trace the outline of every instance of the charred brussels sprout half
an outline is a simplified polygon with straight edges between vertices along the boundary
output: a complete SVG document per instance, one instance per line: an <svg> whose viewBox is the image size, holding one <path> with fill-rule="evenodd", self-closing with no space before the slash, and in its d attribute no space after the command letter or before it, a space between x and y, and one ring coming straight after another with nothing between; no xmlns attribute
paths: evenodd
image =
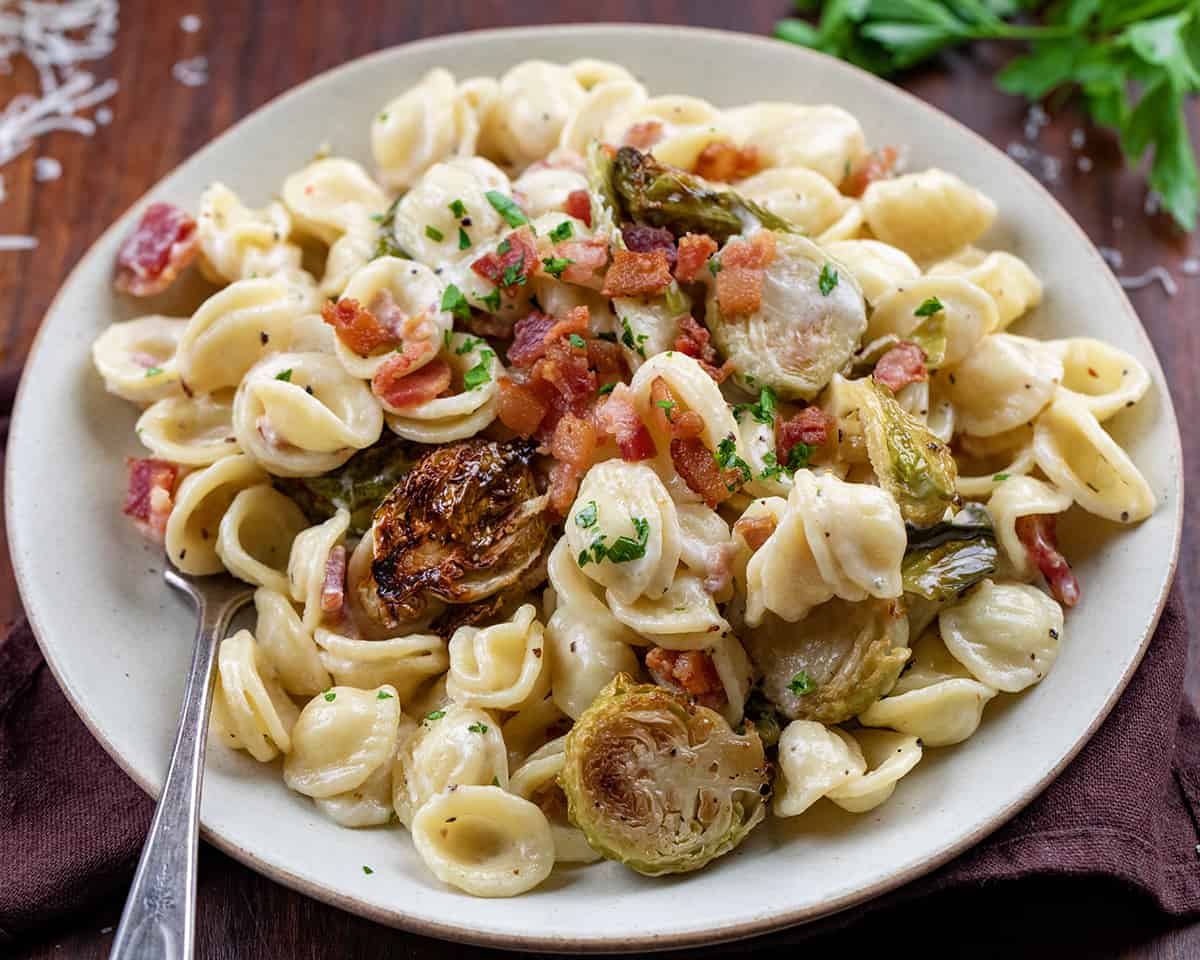
<svg viewBox="0 0 1200 960"><path fill-rule="evenodd" d="M971 505L958 513L952 522L940 523L928 528L908 527L908 547L902 563L902 575L904 591L930 601L943 602L953 599L981 580L995 573L999 557L994 531L986 511L978 505Z"/></svg>
<svg viewBox="0 0 1200 960"><path fill-rule="evenodd" d="M625 674L618 674L579 718L566 739L565 763L559 778L567 798L571 821L583 831L593 849L648 876L694 871L737 846L764 817L770 789L769 767L761 740L752 727L737 735L721 715L662 688L637 683Z"/></svg>

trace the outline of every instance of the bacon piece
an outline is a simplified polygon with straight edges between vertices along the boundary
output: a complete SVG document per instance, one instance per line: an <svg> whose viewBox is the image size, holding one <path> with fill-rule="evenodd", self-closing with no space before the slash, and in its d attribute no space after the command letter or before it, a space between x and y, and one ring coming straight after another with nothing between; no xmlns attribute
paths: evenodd
<svg viewBox="0 0 1200 960"><path fill-rule="evenodd" d="M650 119L633 124L626 131L622 142L622 146L631 146L641 151L646 151L653 147L662 137L664 128L662 121Z"/></svg>
<svg viewBox="0 0 1200 960"><path fill-rule="evenodd" d="M710 332L689 315L685 315L679 318L680 332L674 343L674 349L699 361L702 367L717 383L721 383L731 371L731 366L727 363L721 367L716 366L717 355L710 342L711 338Z"/></svg>
<svg viewBox="0 0 1200 960"><path fill-rule="evenodd" d="M691 490L701 496L710 507L714 508L729 497L741 479L740 473L735 469L722 470L711 451L705 446L698 436L684 439L671 439L670 454L675 470Z"/></svg>
<svg viewBox="0 0 1200 960"><path fill-rule="evenodd" d="M775 258L775 237L770 231L761 230L748 241L730 241L720 255L721 268L717 275L717 298L722 313L729 315L750 315L760 308L766 269Z"/></svg>
<svg viewBox="0 0 1200 960"><path fill-rule="evenodd" d="M705 651L695 650L674 651L654 646L647 654L645 660L646 668L660 684L669 688L686 692L702 705L717 710L726 703L726 693L710 654Z"/></svg>
<svg viewBox="0 0 1200 960"><path fill-rule="evenodd" d="M666 253L670 268L674 269L677 258L675 238L669 230L645 225L626 223L621 228L622 237L628 250L639 253L648 253L660 249Z"/></svg>
<svg viewBox="0 0 1200 960"><path fill-rule="evenodd" d="M351 297L334 302L327 301L322 304L321 313L323 321L333 327L337 336L346 347L364 358L380 347L397 345L399 338L384 326L371 311Z"/></svg>
<svg viewBox="0 0 1200 960"><path fill-rule="evenodd" d="M147 207L134 229L124 240L118 252L114 285L116 289L140 297L155 295L167 289L179 273L188 266L199 252L197 222L185 211L171 204L159 202Z"/></svg>
<svg viewBox="0 0 1200 960"><path fill-rule="evenodd" d="M890 173L897 159L897 152L895 148L888 146L872 152L861 158L852 166L841 184L841 191L844 195L852 197L861 197L869 185L876 180L886 178Z"/></svg>
<svg viewBox="0 0 1200 960"><path fill-rule="evenodd" d="M678 253L675 268L676 279L685 283L694 282L708 260L719 248L715 240L706 234L687 233L678 242Z"/></svg>
<svg viewBox="0 0 1200 960"><path fill-rule="evenodd" d="M664 290L672 281L669 260L664 250L656 250L646 253L638 253L614 249L612 264L606 273L602 290L603 294L610 297L623 296L654 295Z"/></svg>
<svg viewBox="0 0 1200 960"><path fill-rule="evenodd" d="M510 365L519 368L527 368L544 355L546 349L547 335L557 322L553 317L535 310L516 322L513 332L514 339L507 352L507 358Z"/></svg>
<svg viewBox="0 0 1200 960"><path fill-rule="evenodd" d="M604 340L592 339L587 342L588 362L590 367L595 370L600 384L614 383L624 379L626 369L623 355L619 346L615 343Z"/></svg>
<svg viewBox="0 0 1200 960"><path fill-rule="evenodd" d="M607 243L602 240L589 239L564 241L554 248L554 256L572 261L562 272L561 279L568 282L598 289L603 281L601 273L608 264L609 252Z"/></svg>
<svg viewBox="0 0 1200 960"><path fill-rule="evenodd" d="M705 591L714 596L728 596L732 585L735 559L737 551L733 543L726 542L712 545L707 549L705 557L705 575L702 583Z"/></svg>
<svg viewBox="0 0 1200 960"><path fill-rule="evenodd" d="M590 227L591 223L591 205L590 196L587 190L581 189L572 191L567 195L564 205L564 211L570 216L583 222Z"/></svg>
<svg viewBox="0 0 1200 960"><path fill-rule="evenodd" d="M664 378L656 377L651 384L652 413L660 430L672 438L685 439L698 436L703 432L703 419L693 411L681 408Z"/></svg>
<svg viewBox="0 0 1200 960"><path fill-rule="evenodd" d="M877 362L873 372L873 379L896 392L910 384L928 380L929 376L925 361L926 355L920 347L910 342L901 342L886 352Z"/></svg>
<svg viewBox="0 0 1200 960"><path fill-rule="evenodd" d="M788 464L792 448L799 443L803 443L810 447L820 447L826 445L835 421L819 407L811 406L803 409L789 419L779 424L777 442L777 459L780 464Z"/></svg>
<svg viewBox="0 0 1200 960"><path fill-rule="evenodd" d="M320 602L321 610L328 614L338 614L343 609L346 571L346 550L344 546L338 545L331 550L326 562Z"/></svg>
<svg viewBox="0 0 1200 960"><path fill-rule="evenodd" d="M559 516L565 516L576 496L581 479L591 465L596 449L597 431L591 422L567 412L561 418L555 428L550 444L551 455L557 460L550 472L549 507Z"/></svg>
<svg viewBox="0 0 1200 960"><path fill-rule="evenodd" d="M565 340L552 340L546 346L546 353L532 368L530 380L541 380L551 388L549 397L554 415L549 423L543 422L543 429L552 429L557 422L557 416L568 410L579 413L586 409L594 397L598 386L595 373L589 368L587 354L572 348Z"/></svg>
<svg viewBox="0 0 1200 960"><path fill-rule="evenodd" d="M503 289L509 289L525 283L538 264L537 253L530 229L522 227L507 236L500 244L495 252L489 252L473 262L470 267L475 273Z"/></svg>
<svg viewBox="0 0 1200 960"><path fill-rule="evenodd" d="M631 390L624 384L618 384L598 411L598 422L603 431L614 438L624 460L631 463L655 457L656 450L653 438L638 415L633 403Z"/></svg>
<svg viewBox="0 0 1200 960"><path fill-rule="evenodd" d="M498 380L499 389L497 414L502 423L516 433L524 437L531 437L537 433L549 410L549 405L542 400L535 387L526 383L519 383L507 377Z"/></svg>
<svg viewBox="0 0 1200 960"><path fill-rule="evenodd" d="M734 534L741 536L751 551L757 551L775 531L777 524L775 517L769 513L755 516L743 516L736 521L733 527Z"/></svg>
<svg viewBox="0 0 1200 960"><path fill-rule="evenodd" d="M407 355L408 346L403 353L397 354L381 364L372 381L372 391L386 406L396 409L407 409L434 399L450 387L452 376L451 366L443 359L436 358L417 369L412 370L413 358ZM419 344L427 349L427 344Z"/></svg>
<svg viewBox="0 0 1200 960"><path fill-rule="evenodd" d="M511 317L504 317L498 314L484 313L472 311L470 318L463 323L468 333L480 337L510 340L513 336L515 319Z"/></svg>
<svg viewBox="0 0 1200 960"><path fill-rule="evenodd" d="M740 148L728 141L714 141L706 146L697 157L692 169L694 173L706 179L716 181L728 181L751 176L761 168L761 158L756 147Z"/></svg>
<svg viewBox="0 0 1200 960"><path fill-rule="evenodd" d="M1045 578L1055 599L1065 607L1074 607L1080 599L1080 586L1067 561L1058 548L1056 534L1057 516L1049 514L1022 516L1016 519L1015 527L1018 537L1029 555Z"/></svg>
<svg viewBox="0 0 1200 960"><path fill-rule="evenodd" d="M570 310L564 318L557 320L545 335L544 340L548 344L552 341L567 338L573 334L578 336L589 334L589 310L587 306L578 306Z"/></svg>
<svg viewBox="0 0 1200 960"><path fill-rule="evenodd" d="M132 518L141 535L154 542L163 543L167 521L173 507L172 494L181 469L177 464L164 460L149 458L127 458L128 486L122 512Z"/></svg>

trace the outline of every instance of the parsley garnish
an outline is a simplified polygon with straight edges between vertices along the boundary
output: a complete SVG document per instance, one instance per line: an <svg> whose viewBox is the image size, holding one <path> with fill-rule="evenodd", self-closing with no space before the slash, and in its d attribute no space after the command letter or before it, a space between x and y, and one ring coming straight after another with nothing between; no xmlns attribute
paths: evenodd
<svg viewBox="0 0 1200 960"><path fill-rule="evenodd" d="M573 226L571 221L564 221L551 230L548 235L550 240L554 242L559 242L567 240L573 236Z"/></svg>
<svg viewBox="0 0 1200 960"><path fill-rule="evenodd" d="M777 398L772 388L764 385L760 389L759 400L757 404L748 403L736 404L733 409L735 417L739 418L744 413L749 413L757 422L769 425L774 425L777 406Z"/></svg>
<svg viewBox="0 0 1200 960"><path fill-rule="evenodd" d="M449 209L455 217L457 219L461 219L466 216L467 211L461 199L454 199L448 206Z"/></svg>
<svg viewBox="0 0 1200 960"><path fill-rule="evenodd" d="M628 348L635 351L641 358L646 359L644 345L648 338L648 334L640 334L635 338L631 327L627 318L621 317L622 328L621 343Z"/></svg>
<svg viewBox="0 0 1200 960"><path fill-rule="evenodd" d="M444 234L438 229L431 224L427 224L425 228L425 235L432 240L436 242L440 242L444 240Z"/></svg>
<svg viewBox="0 0 1200 960"><path fill-rule="evenodd" d="M664 410L667 421L672 423L671 412L676 405L675 400L665 399L656 401L656 406Z"/></svg>
<svg viewBox="0 0 1200 960"><path fill-rule="evenodd" d="M607 395L611 393L615 387L616 382L613 382L602 385L598 390L598 395L601 396Z"/></svg>
<svg viewBox="0 0 1200 960"><path fill-rule="evenodd" d="M586 349L586 342L583 337L576 333L572 333L568 336L568 340L571 346L578 349Z"/></svg>
<svg viewBox="0 0 1200 960"><path fill-rule="evenodd" d="M816 685L805 671L800 671L793 677L788 686L789 690L797 695L806 695L814 690Z"/></svg>
<svg viewBox="0 0 1200 960"><path fill-rule="evenodd" d="M374 873L373 869L367 865L363 865L362 868L363 874L370 875Z"/></svg>
<svg viewBox="0 0 1200 960"><path fill-rule="evenodd" d="M529 223L528 219L512 198L506 196L496 191L485 191L485 197L493 208L497 211L510 227L517 227Z"/></svg>
<svg viewBox="0 0 1200 960"><path fill-rule="evenodd" d="M467 729L471 732L482 735L487 733L488 729L488 725L480 722L476 722L469 725Z"/></svg>
<svg viewBox="0 0 1200 960"><path fill-rule="evenodd" d="M451 283L445 289L440 306L441 310L451 312L454 317L465 321L470 319L470 307L465 297L456 285Z"/></svg>
<svg viewBox="0 0 1200 960"><path fill-rule="evenodd" d="M467 390L474 389L491 380L490 365L491 361L495 356L494 352L489 349L480 352L481 361L464 374L464 385Z"/></svg>
<svg viewBox="0 0 1200 960"><path fill-rule="evenodd" d="M550 257L552 258L544 258L542 262L545 272L556 279L560 279L564 271L568 266L572 265L575 261L568 258Z"/></svg>
<svg viewBox="0 0 1200 960"><path fill-rule="evenodd" d="M715 277L723 268L720 260L715 257L709 259L708 264L708 269L711 275Z"/></svg>
<svg viewBox="0 0 1200 960"><path fill-rule="evenodd" d="M776 456L774 452L768 451L763 456L764 469L759 473L759 479L765 480L772 479L778 479L784 472L785 468L777 462Z"/></svg>
<svg viewBox="0 0 1200 960"><path fill-rule="evenodd" d="M494 775L492 779L491 785L497 787L501 786L498 776Z"/></svg>
<svg viewBox="0 0 1200 960"><path fill-rule="evenodd" d="M998 483L1005 481L1009 478L1010 474L1004 472L1000 472L993 475L992 480Z"/></svg>
<svg viewBox="0 0 1200 960"><path fill-rule="evenodd" d="M718 444L714 457L718 465L724 469L735 468L739 471L742 477L741 483L745 483L752 479L753 474L748 464L737 455L736 448L736 443L732 435L722 439ZM735 489L738 484L726 484L729 490Z"/></svg>
<svg viewBox="0 0 1200 960"><path fill-rule="evenodd" d="M813 447L803 442L799 442L790 448L786 468L789 473L793 473L800 469L808 468L811 456L814 451Z"/></svg>
<svg viewBox="0 0 1200 960"><path fill-rule="evenodd" d="M383 690L379 690L377 695L377 699L380 700L392 699L393 695Z"/></svg>
<svg viewBox="0 0 1200 960"><path fill-rule="evenodd" d="M586 529L594 526L597 520L598 505L596 501L592 500L587 503L582 509L577 511L575 515L575 524L581 528Z"/></svg>
<svg viewBox="0 0 1200 960"><path fill-rule="evenodd" d="M488 310L491 313L497 313L501 304L501 295L499 289L494 289L491 293L477 298Z"/></svg>
<svg viewBox="0 0 1200 960"><path fill-rule="evenodd" d="M439 720L445 716L445 710L440 709L431 712L426 715L425 720L430 721L434 721Z"/></svg>
<svg viewBox="0 0 1200 960"><path fill-rule="evenodd" d="M292 368L288 368L276 374L274 379L280 381L287 383L291 382L292 375L293 371Z"/></svg>
<svg viewBox="0 0 1200 960"><path fill-rule="evenodd" d="M377 240L371 259L387 256L393 256L409 260L408 254L399 246L394 237L394 219L401 198L397 197L388 208L385 213L377 217L379 228Z"/></svg>
<svg viewBox="0 0 1200 960"><path fill-rule="evenodd" d="M510 287L516 285L525 285L527 278L524 273L525 259L523 252L519 261L515 264L510 264L504 267L504 269L500 284L501 287Z"/></svg>
<svg viewBox="0 0 1200 960"><path fill-rule="evenodd" d="M464 228L460 226L458 229L458 248L461 250L466 250L472 245L472 241Z"/></svg>
<svg viewBox="0 0 1200 960"><path fill-rule="evenodd" d="M830 264L826 263L822 268L819 278L819 289L823 296L829 296L833 290L838 285L839 277L837 271L831 268Z"/></svg>
<svg viewBox="0 0 1200 960"><path fill-rule="evenodd" d="M163 373L163 368L155 366L147 369L145 373L145 377L147 378L159 375Z"/></svg>
<svg viewBox="0 0 1200 960"><path fill-rule="evenodd" d="M924 317L928 317L944 309L943 303L936 297L930 297L923 301L914 311L914 316Z"/></svg>
<svg viewBox="0 0 1200 960"><path fill-rule="evenodd" d="M598 533L591 545L582 550L578 558L578 565L583 568L589 562L599 563L606 559L613 563L624 563L644 557L648 540L649 522L643 518L631 517L637 539L622 535L611 545L605 545L606 534Z"/></svg>
<svg viewBox="0 0 1200 960"><path fill-rule="evenodd" d="M511 251L511 241L506 237L497 247L497 253L501 255L506 254Z"/></svg>
<svg viewBox="0 0 1200 960"><path fill-rule="evenodd" d="M336 698L336 691L330 690L323 694L325 701L330 702L334 701Z"/></svg>
<svg viewBox="0 0 1200 960"><path fill-rule="evenodd" d="M378 117L379 122L386 122L389 116L388 112L384 111L379 114Z"/></svg>
<svg viewBox="0 0 1200 960"><path fill-rule="evenodd" d="M474 350L482 341L468 336L463 343L458 346L455 351L455 355L462 356Z"/></svg>

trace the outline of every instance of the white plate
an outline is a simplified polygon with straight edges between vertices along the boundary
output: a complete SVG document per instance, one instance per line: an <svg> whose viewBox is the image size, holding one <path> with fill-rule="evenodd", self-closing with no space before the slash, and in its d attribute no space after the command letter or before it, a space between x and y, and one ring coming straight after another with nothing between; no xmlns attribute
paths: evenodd
<svg viewBox="0 0 1200 960"><path fill-rule="evenodd" d="M148 200L167 199L194 209L203 187L220 178L254 205L265 203L325 140L341 153L369 162L368 129L378 107L436 65L461 75L497 74L520 59L598 57L624 62L658 93L689 93L725 106L760 99L837 103L858 115L872 144L906 144L913 169L938 164L984 189L1000 205L1000 220L987 242L1025 258L1047 284L1044 304L1018 331L1044 335L1088 334L1104 338L1140 358L1155 379L1147 400L1110 422L1159 497L1156 515L1128 532L1079 515L1065 525L1064 539L1083 585L1084 601L1068 618L1063 651L1051 676L1026 694L993 700L978 735L959 747L931 751L884 806L861 817L828 809L760 828L743 847L698 874L655 881L611 864L557 871L540 889L510 901L475 900L442 886L421 867L402 828L348 831L323 818L305 797L286 791L277 769L214 745L205 782L203 820L206 838L248 865L298 890L385 923L440 937L528 949L607 950L677 947L745 936L830 913L913 879L976 842L1018 811L1061 770L1103 718L1130 676L1158 619L1177 556L1181 518L1181 455L1177 425L1160 367L1130 303L1086 237L1039 184L979 137L918 100L840 62L778 42L729 33L644 26L595 26L495 31L440 38L381 52L318 77L253 114L169 175L102 237L78 266L53 303L25 370L9 438L6 517L14 563L27 612L57 679L95 736L139 785L156 794L168 757L194 630L190 610L161 582L162 559L142 544L120 511L126 454L135 454L134 408L106 394L89 361L90 343L107 323L146 311L111 294L111 269L118 243Z"/></svg>

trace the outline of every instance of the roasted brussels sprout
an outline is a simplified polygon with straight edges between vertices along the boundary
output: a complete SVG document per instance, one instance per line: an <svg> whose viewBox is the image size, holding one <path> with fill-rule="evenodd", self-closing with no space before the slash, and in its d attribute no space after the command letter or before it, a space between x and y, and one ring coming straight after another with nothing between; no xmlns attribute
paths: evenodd
<svg viewBox="0 0 1200 960"><path fill-rule="evenodd" d="M760 627L740 631L749 655L763 675L762 693L786 718L812 720L835 725L857 715L890 690L907 660L908 622L900 602L889 600L869 600L853 604L837 598L815 608L805 619L793 625L768 613Z"/></svg>
<svg viewBox="0 0 1200 960"><path fill-rule="evenodd" d="M941 602L951 600L996 570L999 556L994 531L986 511L976 505L971 505L954 517L953 521L940 523L924 528L908 525L908 547L902 563L902 577L905 593L918 595L926 600Z"/></svg>
<svg viewBox="0 0 1200 960"><path fill-rule="evenodd" d="M712 281L704 319L720 352L733 362L739 382L756 395L762 385L771 387L780 398L812 400L851 359L867 326L865 302L853 274L833 261L820 246L800 236L777 234L774 258L766 268L759 309L750 315L723 316L717 294L718 282Z"/></svg>
<svg viewBox="0 0 1200 960"><path fill-rule="evenodd" d="M341 467L320 476L304 478L273 478L274 485L298 504L310 522L319 523L330 518L342 507L351 513L349 532L353 535L362 535L370 526L373 513L386 496L408 472L422 449L386 431L385 436L374 445L356 454Z"/></svg>
<svg viewBox="0 0 1200 960"><path fill-rule="evenodd" d="M660 687L637 683L626 674L618 674L581 716L567 736L565 762L559 778L567 798L570 820L583 831L590 845L604 855L649 876L694 871L737 846L765 815L770 788L769 767L759 735L750 727L745 734L736 734L719 714Z"/></svg>
<svg viewBox="0 0 1200 960"><path fill-rule="evenodd" d="M525 439L501 443L478 438L433 448L423 455L379 507L373 518L371 572L358 587L360 602L370 617L379 624L392 628L424 616L430 597L452 604L472 604L519 586L529 588L544 578L544 561L550 525L545 509L546 495L538 493L531 464L536 444Z"/></svg>
<svg viewBox="0 0 1200 960"><path fill-rule="evenodd" d="M868 378L854 382L860 404L859 417L862 422L869 459L882 487L894 496L907 523L927 527L941 520L947 507L960 501L956 489L957 467L949 447L932 434L924 424L904 410L887 387Z"/></svg>
<svg viewBox="0 0 1200 960"><path fill-rule="evenodd" d="M600 175L593 178L595 194L611 205L620 223L629 221L668 229L678 237L686 233L706 233L720 243L733 236L759 227L786 232L793 229L788 222L730 189L721 189L697 176L666 165L632 147L624 146L612 158L601 148L593 153L593 167ZM603 176L606 165L608 177Z"/></svg>

